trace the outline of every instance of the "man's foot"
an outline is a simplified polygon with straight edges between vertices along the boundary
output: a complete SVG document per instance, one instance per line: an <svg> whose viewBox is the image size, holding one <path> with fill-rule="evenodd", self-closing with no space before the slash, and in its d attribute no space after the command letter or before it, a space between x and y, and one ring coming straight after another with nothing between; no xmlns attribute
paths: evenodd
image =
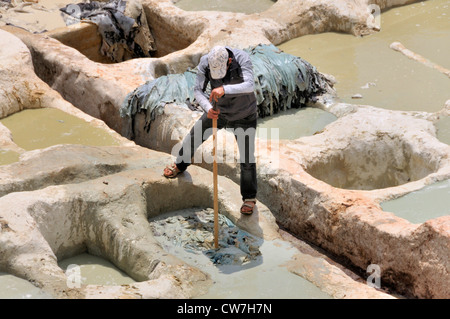
<svg viewBox="0 0 450 319"><path fill-rule="evenodd" d="M241 207L241 213L247 215L251 215L253 212L254 208L256 204L256 199L245 199Z"/></svg>
<svg viewBox="0 0 450 319"><path fill-rule="evenodd" d="M179 174L183 172L181 171L177 168L176 164L171 164L173 165L167 166L164 170L164 171L163 175L167 178L174 178Z"/></svg>

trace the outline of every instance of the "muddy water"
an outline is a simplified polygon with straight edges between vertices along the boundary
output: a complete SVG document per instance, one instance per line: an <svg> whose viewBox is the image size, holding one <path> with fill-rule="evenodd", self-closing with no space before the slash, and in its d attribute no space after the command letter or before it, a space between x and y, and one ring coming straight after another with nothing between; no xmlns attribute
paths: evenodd
<svg viewBox="0 0 450 319"><path fill-rule="evenodd" d="M260 12L262 12L270 8L276 1L268 0L226 0L228 1L218 0L173 0L176 6L184 10L189 11L218 11L235 12L239 12L249 14Z"/></svg>
<svg viewBox="0 0 450 319"><path fill-rule="evenodd" d="M30 109L19 112L0 120L0 122L10 130L12 134L14 142L20 147L26 150L31 150L44 148L58 144L80 144L94 146L119 145L119 142L105 131L90 124L83 120L57 109L49 108L44 108L40 109ZM4 156L0 152L0 159Z"/></svg>
<svg viewBox="0 0 450 319"><path fill-rule="evenodd" d="M381 206L384 211L392 212L397 216L405 219L413 223L422 223L428 220L446 215L450 215L450 180L446 180L428 186L420 190L408 194L399 198L381 203Z"/></svg>
<svg viewBox="0 0 450 319"><path fill-rule="evenodd" d="M80 267L81 283L82 285L86 285L90 284L95 285L101 285L110 286L134 283L135 281L125 273L116 267L110 262L100 257L85 253L69 258L63 260L58 263L61 268L66 272L68 265L77 265Z"/></svg>
<svg viewBox="0 0 450 319"><path fill-rule="evenodd" d="M21 10L14 10L13 8L1 13L0 26L1 26L7 23L24 28L31 32L44 32L67 26L59 9L71 3L75 4L79 1L69 0L41 0L37 1L15 1L19 4L22 2L31 2L31 4L26 6Z"/></svg>
<svg viewBox="0 0 450 319"><path fill-rule="evenodd" d="M0 272L0 299L46 299L51 297L42 291L31 283L26 280L20 278L6 273Z"/></svg>
<svg viewBox="0 0 450 319"><path fill-rule="evenodd" d="M387 109L435 112L443 108L445 101L450 98L450 79L441 73L408 58L402 54L389 48L390 44L395 41L403 43L405 47L450 70L450 0L430 0L388 10L381 14L381 31L372 35L361 38L346 34L330 33L303 36L284 43L279 46L285 52L304 58L315 66L321 72L334 75L338 82L335 87L341 100L350 103L365 104ZM357 94L363 95L359 100L351 97Z"/></svg>
<svg viewBox="0 0 450 319"><path fill-rule="evenodd" d="M20 154L16 152L8 150L4 150L0 149L0 165L4 165L13 163L19 160L19 158Z"/></svg>
<svg viewBox="0 0 450 319"><path fill-rule="evenodd" d="M278 129L278 138L283 139L289 139L291 140L306 136L312 135L323 130L325 126L337 119L335 116L328 112L316 108L306 107L308 108L290 109L279 114L261 119L258 119L257 132L257 137L263 139L270 139L275 137L271 135L272 129Z"/></svg>

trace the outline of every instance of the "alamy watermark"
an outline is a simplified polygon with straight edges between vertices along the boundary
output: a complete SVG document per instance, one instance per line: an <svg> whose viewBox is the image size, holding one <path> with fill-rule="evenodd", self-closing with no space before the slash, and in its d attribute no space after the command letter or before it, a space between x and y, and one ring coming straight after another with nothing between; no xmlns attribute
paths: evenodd
<svg viewBox="0 0 450 319"><path fill-rule="evenodd" d="M368 286L379 289L381 288L381 269L379 265L377 264L370 264L367 268L367 273L370 273L366 281Z"/></svg>
<svg viewBox="0 0 450 319"><path fill-rule="evenodd" d="M277 174L280 167L279 136L279 128L259 128L257 133L255 128L250 127L246 129L240 128L227 128L219 131L225 131L225 134L217 134L217 148L215 148L217 163L244 163L246 154L248 163L256 163L256 159L259 158L261 163L266 164L259 167L260 174ZM208 140L213 133L213 128L207 128L203 132L200 121L193 127L193 135L188 134L183 141L180 141L173 146L171 152L173 156L186 162L199 164L204 163L211 164L214 160L211 148L205 146L204 141ZM176 141L178 132L173 131L171 139ZM183 148L183 154L179 156L180 149ZM192 155L192 148L194 153Z"/></svg>
<svg viewBox="0 0 450 319"><path fill-rule="evenodd" d="M79 265L75 264L69 264L65 272L67 278L66 283L67 287L70 288L81 288L81 283L82 279L81 274L81 269Z"/></svg>

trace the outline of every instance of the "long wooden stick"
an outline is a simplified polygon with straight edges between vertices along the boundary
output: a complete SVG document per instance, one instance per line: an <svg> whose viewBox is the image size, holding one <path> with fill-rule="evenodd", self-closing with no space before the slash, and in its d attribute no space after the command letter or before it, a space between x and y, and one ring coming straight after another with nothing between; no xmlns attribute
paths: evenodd
<svg viewBox="0 0 450 319"><path fill-rule="evenodd" d="M390 48L396 51L400 52L409 58L416 61L421 63L428 67L433 68L446 75L450 78L450 70L447 69L437 64L432 62L420 55L406 48L402 43L398 42L395 42L391 43Z"/></svg>
<svg viewBox="0 0 450 319"><path fill-rule="evenodd" d="M218 179L217 160L217 156L216 152L217 146L217 119L213 119L213 173L214 195L214 243L215 249L218 249L218 238L219 234L218 223Z"/></svg>

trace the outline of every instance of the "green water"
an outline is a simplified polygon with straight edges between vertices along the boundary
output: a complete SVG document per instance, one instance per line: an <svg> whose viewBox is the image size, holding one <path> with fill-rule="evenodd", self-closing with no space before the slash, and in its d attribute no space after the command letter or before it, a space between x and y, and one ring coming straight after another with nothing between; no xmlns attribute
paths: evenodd
<svg viewBox="0 0 450 319"><path fill-rule="evenodd" d="M100 146L119 145L118 141L106 131L100 128L96 127L85 121L74 116L57 109L51 108L42 108L40 109L27 109L2 119L0 121L5 126L11 131L13 137L13 141L20 147L28 151L31 150L40 149L59 144L78 144L94 146ZM6 164L19 157L10 152L0 151L0 164Z"/></svg>
<svg viewBox="0 0 450 319"><path fill-rule="evenodd" d="M327 125L337 119L335 116L328 112L316 108L306 107L307 108L294 109L290 109L281 113L269 117L258 119L257 132L257 137L263 139L273 139L272 129L278 129L278 138L283 139L289 139L291 140L299 138L303 136L309 136L321 131Z"/></svg>
<svg viewBox="0 0 450 319"><path fill-rule="evenodd" d="M173 0L176 6L183 10L190 11L218 11L235 12L239 12L249 14L255 13L262 12L270 8L276 1L268 0L226 0L228 1L218 0Z"/></svg>
<svg viewBox="0 0 450 319"><path fill-rule="evenodd" d="M110 286L128 284L134 283L134 280L110 262L100 257L85 253L69 258L63 260L58 263L61 268L66 272L68 265L76 265L80 267L81 283L82 285L86 285L90 284L95 285L103 285Z"/></svg>
<svg viewBox="0 0 450 319"><path fill-rule="evenodd" d="M65 259L59 262L59 266L66 272L68 265L75 265L79 266L80 274L80 285L86 285L90 284L97 285L106 285L104 286L130 284L135 282L135 281L108 261L99 257L85 253L69 258ZM26 280L20 278L6 273L0 272L0 299L43 299L53 298Z"/></svg>
<svg viewBox="0 0 450 319"><path fill-rule="evenodd" d="M450 215L450 179L427 186L420 190L408 194L399 198L381 203L381 206L384 211L391 212L397 216L406 219L412 223L419 224L431 219L447 215Z"/></svg>
<svg viewBox="0 0 450 319"><path fill-rule="evenodd" d="M0 299L46 299L51 297L42 291L31 283L24 279L6 273L0 272Z"/></svg>
<svg viewBox="0 0 450 319"><path fill-rule="evenodd" d="M381 31L366 37L356 37L352 35L329 32L321 34L303 36L286 42L279 46L283 51L304 58L315 66L321 72L333 75L338 82L335 87L341 100L348 103L363 104L395 110L435 112L443 108L445 101L450 98L450 79L443 74L408 58L399 52L393 50L389 47L392 42L399 41L407 48L450 70L450 0L430 0L391 9L381 14ZM357 99L351 98L356 94L361 94L363 98Z"/></svg>
<svg viewBox="0 0 450 319"><path fill-rule="evenodd" d="M450 116L445 116L447 117L443 117L436 122L435 126L437 130L437 138L442 142L450 145Z"/></svg>

